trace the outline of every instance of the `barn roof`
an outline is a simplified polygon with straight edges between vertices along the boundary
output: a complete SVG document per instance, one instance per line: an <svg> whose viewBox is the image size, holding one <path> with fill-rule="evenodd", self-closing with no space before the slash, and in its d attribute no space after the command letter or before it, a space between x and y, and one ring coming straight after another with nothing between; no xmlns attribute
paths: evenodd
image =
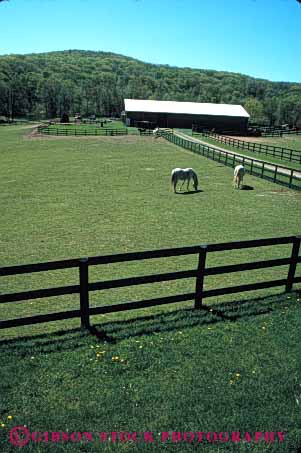
<svg viewBox="0 0 301 453"><path fill-rule="evenodd" d="M134 112L172 113L183 114L208 115L220 116L243 117L250 118L250 116L244 108L240 105L205 103L187 102L165 101L148 100L124 99L125 107L125 111Z"/></svg>

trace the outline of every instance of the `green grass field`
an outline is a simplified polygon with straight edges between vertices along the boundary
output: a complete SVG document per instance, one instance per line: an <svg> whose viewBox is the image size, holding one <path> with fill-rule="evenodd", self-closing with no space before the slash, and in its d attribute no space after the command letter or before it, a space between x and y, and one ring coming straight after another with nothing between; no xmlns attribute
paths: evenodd
<svg viewBox="0 0 301 453"><path fill-rule="evenodd" d="M94 131L96 136L99 129L127 129L129 134L138 134L138 129L133 127L127 127L120 121L111 121L103 124L101 128L100 124L78 123L61 124L59 123L53 124L46 127L51 131L64 131L68 130L69 132L74 134L76 129L76 131L87 131L93 133Z"/></svg>
<svg viewBox="0 0 301 453"><path fill-rule="evenodd" d="M67 321L10 329L0 331L2 399L0 417L2 451L14 451L7 440L10 427L25 424L35 431L153 431L157 437L163 431L288 431L285 443L253 444L205 444L206 451L296 452L301 436L297 401L300 381L299 361L300 303L298 293L284 296L282 288L205 300L209 310L193 311L190 303L94 317L90 320L107 334L106 343L78 330L79 320ZM1 266L23 264L113 253L300 234L300 194L248 175L244 181L252 190L239 191L232 188L232 169L174 146L163 139L136 136L87 138L35 137L28 134L28 129L13 127L0 129L1 179ZM195 268L196 256L99 267L91 270L91 281ZM181 281L92 293L91 306L166 295L194 290L194 281ZM27 451L195 451L202 447L195 444L129 444L94 444L30 445ZM1 278L1 293L78 283L78 273L70 270ZM1 304L1 320L11 318L78 308L78 297L65 297ZM288 256L290 249L284 246L235 252L212 253L208 258L208 265L226 264ZM205 280L205 289L285 277L288 269L284 267L209 278ZM176 167L194 167L199 176L201 193L175 195L170 189L170 171Z"/></svg>
<svg viewBox="0 0 301 453"><path fill-rule="evenodd" d="M200 136L199 138L203 141L216 146L221 147L229 151L239 153L252 158L262 160L273 163L281 165L285 167L301 170L301 164L297 162L292 162L287 159L281 159L270 155L266 155L263 151L262 153L250 151L225 144L213 139L208 137ZM274 138L272 139L261 137L255 142L267 144L275 146L287 147L289 149L301 150L301 137L297 136L294 140L285 140L285 138L283 142ZM248 141L247 137L244 141Z"/></svg>

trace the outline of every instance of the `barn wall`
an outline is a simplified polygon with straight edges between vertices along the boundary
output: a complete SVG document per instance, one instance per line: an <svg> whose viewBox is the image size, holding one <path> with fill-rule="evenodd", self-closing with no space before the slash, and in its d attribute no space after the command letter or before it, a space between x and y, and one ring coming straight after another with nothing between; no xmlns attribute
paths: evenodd
<svg viewBox="0 0 301 453"><path fill-rule="evenodd" d="M126 117L131 119L131 125L135 121L148 121L156 123L160 127L183 128L191 129L192 124L197 124L204 128L211 129L215 129L216 131L229 130L244 132L247 128L248 124L248 118L240 117L219 116L207 115L190 115L166 113L133 112L126 112Z"/></svg>

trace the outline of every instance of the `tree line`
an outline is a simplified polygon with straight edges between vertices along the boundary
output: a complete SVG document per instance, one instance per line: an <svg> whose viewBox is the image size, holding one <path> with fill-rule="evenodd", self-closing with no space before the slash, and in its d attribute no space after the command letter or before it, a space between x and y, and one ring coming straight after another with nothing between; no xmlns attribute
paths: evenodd
<svg viewBox="0 0 301 453"><path fill-rule="evenodd" d="M148 99L235 104L239 104L245 107L254 122L265 123L270 125L287 123L293 126L301 126L301 83L273 82L236 73L175 67L145 63L128 57L111 53L74 50L24 55L10 55L0 56L0 117L11 119L21 118L37 119L61 117L63 113L73 116L76 112L84 116L120 116L123 108L123 98Z"/></svg>

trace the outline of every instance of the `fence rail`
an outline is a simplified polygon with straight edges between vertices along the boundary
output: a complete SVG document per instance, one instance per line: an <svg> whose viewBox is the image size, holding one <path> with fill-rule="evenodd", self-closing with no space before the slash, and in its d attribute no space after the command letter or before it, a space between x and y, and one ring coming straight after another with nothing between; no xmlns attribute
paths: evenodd
<svg viewBox="0 0 301 453"><path fill-rule="evenodd" d="M248 151L260 153L278 158L282 160L287 160L292 162L296 162L301 164L301 151L285 148L277 146L260 143L253 142L249 142L245 140L235 139L231 137L210 132L203 132L202 135L213 139L219 142L238 148L248 150Z"/></svg>
<svg viewBox="0 0 301 453"><path fill-rule="evenodd" d="M16 266L0 267L0 277L36 272L43 272L58 269L77 268L79 272L79 284L67 286L4 294L0 294L0 303L11 303L33 299L58 296L69 294L79 294L79 309L54 313L0 321L0 329L65 319L80 318L82 326L88 328L90 324L90 315L102 314L149 307L159 305L184 302L194 300L194 308L202 308L203 298L268 288L284 285L287 292L291 291L294 283L301 283L301 277L295 277L297 264L301 262L299 255L301 236L284 237L204 245L109 255ZM181 256L196 255L199 263L195 269L111 280L89 283L89 266L161 258ZM193 292L137 301L124 302L107 306L89 307L89 292L96 291L182 279L195 278L195 291ZM206 258L208 253L279 245L291 243L292 247L289 257L211 267L206 267ZM204 281L206 276L225 274L281 266L287 265L288 269L286 278L236 286L204 290Z"/></svg>
<svg viewBox="0 0 301 453"><path fill-rule="evenodd" d="M215 148L209 145L205 145L199 142L187 139L175 134L163 131L160 135L175 144L196 153L228 166L233 167L241 162L244 166L246 171L250 174L296 190L301 190L301 178L299 170L290 168L277 164L275 164L246 156L236 154L236 153Z"/></svg>
<svg viewBox="0 0 301 453"><path fill-rule="evenodd" d="M108 128L92 128L86 129L70 127L71 128L59 128L43 126L38 126L38 132L43 134L61 136L93 136L97 135L106 136L127 135L128 133L127 128L114 129Z"/></svg>
<svg viewBox="0 0 301 453"><path fill-rule="evenodd" d="M301 130L287 130L276 129L276 130L261 131L261 136L266 137L280 136L281 137L284 135L301 135Z"/></svg>

